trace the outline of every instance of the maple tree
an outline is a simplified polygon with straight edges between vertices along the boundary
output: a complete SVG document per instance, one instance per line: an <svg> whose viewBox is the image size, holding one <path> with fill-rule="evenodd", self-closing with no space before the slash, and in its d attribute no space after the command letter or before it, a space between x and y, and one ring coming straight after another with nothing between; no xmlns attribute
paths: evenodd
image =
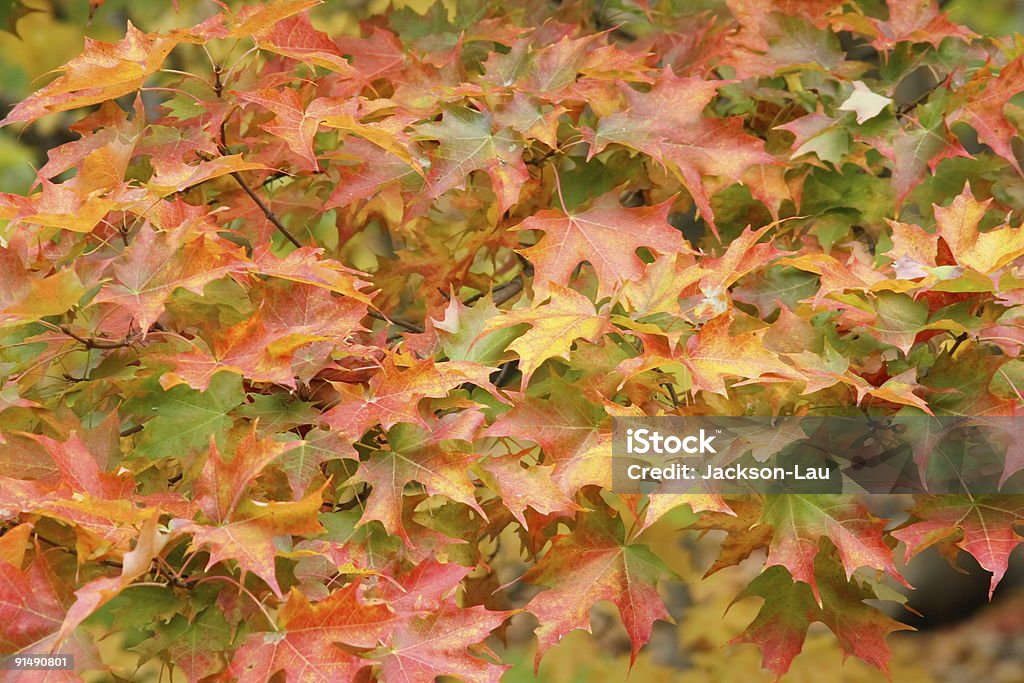
<svg viewBox="0 0 1024 683"><path fill-rule="evenodd" d="M534 668L573 630L590 630L596 602L614 606L634 665L659 622L672 620L663 589L683 573L676 556L650 539L662 528L674 539L716 529L725 535L709 574L760 561L758 576L735 598L763 600L755 619L732 642L758 645L767 677L786 675L814 621L833 632L842 652L886 672L889 634L907 628L870 603L907 589L901 563L934 546L955 565L966 552L1000 585L1024 526L1024 503L1014 494L918 495L897 525L855 495L618 495L611 490L612 419L647 415L907 415L1022 416L1024 412L1024 184L1019 156L1024 42L976 34L946 17L933 0L876 2L727 0L715 11L695 12L672 0L455 2L375 14L350 33L326 30L317 0L275 0L261 4L205 3L199 20L167 8L178 27L152 32L127 24L119 42L86 41L82 52L0 121L21 131L57 116L72 138L50 149L28 193L0 192L0 651L75 654L80 674L116 670L101 642L113 633L138 666L155 660L188 680L498 681L513 664L503 643L522 622L535 634ZM1003 464L1001 484L1024 469L1020 452ZM3 18L15 23L26 7L3 2ZM512 572L497 569L499 551L514 558Z"/></svg>

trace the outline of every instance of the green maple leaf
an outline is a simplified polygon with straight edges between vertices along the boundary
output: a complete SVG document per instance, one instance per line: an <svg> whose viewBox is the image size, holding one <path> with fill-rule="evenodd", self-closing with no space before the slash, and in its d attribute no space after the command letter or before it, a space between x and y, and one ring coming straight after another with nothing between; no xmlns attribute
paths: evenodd
<svg viewBox="0 0 1024 683"><path fill-rule="evenodd" d="M244 402L241 377L228 373L219 373L212 378L206 392L200 392L183 385L174 386L167 392L153 385L148 392L127 403L124 409L144 421L142 430L135 438L134 454L153 459L173 457L180 458L208 446L211 434L223 439L223 433L234 423L230 413Z"/></svg>
<svg viewBox="0 0 1024 683"><path fill-rule="evenodd" d="M423 139L434 139L441 143L434 156L434 164L427 178L430 187L429 196L435 199L451 189L464 187L470 172L481 170L488 174L502 211L506 210L518 200L521 188L529 176L522 158L523 144L510 129L493 130L493 118L490 114L463 107L447 107L439 123L423 124L417 127L417 136Z"/></svg>

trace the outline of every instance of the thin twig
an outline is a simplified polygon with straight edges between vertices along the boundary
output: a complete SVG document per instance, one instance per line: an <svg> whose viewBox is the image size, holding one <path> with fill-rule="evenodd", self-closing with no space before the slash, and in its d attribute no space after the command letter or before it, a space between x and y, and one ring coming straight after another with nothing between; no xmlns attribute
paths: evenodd
<svg viewBox="0 0 1024 683"><path fill-rule="evenodd" d="M139 424L125 429L119 432L119 437L127 437L142 431L144 428L144 424Z"/></svg>
<svg viewBox="0 0 1024 683"><path fill-rule="evenodd" d="M667 389L673 404L676 409L680 408L679 407L679 399L672 382L667 382L662 385Z"/></svg>
<svg viewBox="0 0 1024 683"><path fill-rule="evenodd" d="M283 236L297 248L301 248L301 243L290 232L259 195L258 196L237 171L233 171L229 173L242 189L256 204L265 216ZM221 78L222 67L211 58L214 79L213 88L218 99L222 98L223 88L223 82ZM221 139L218 145L220 153L226 156L229 152L226 137L226 115L220 125L220 131Z"/></svg>
<svg viewBox="0 0 1024 683"><path fill-rule="evenodd" d="M494 290L493 302L496 306L505 303L522 291L524 285L522 277L517 277L515 280L508 282Z"/></svg>
<svg viewBox="0 0 1024 683"><path fill-rule="evenodd" d="M523 284L521 277L517 278L492 289L491 291L495 305L499 305L509 300L522 290ZM484 296L482 292L467 298L463 305L471 305Z"/></svg>
<svg viewBox="0 0 1024 683"><path fill-rule="evenodd" d="M230 174L235 180L246 194L254 201L263 213L266 218L271 222L278 231L296 247L301 248L302 244L289 231L280 220L259 196L255 193L238 172L231 172Z"/></svg>
<svg viewBox="0 0 1024 683"><path fill-rule="evenodd" d="M90 337L84 337L76 333L67 325L48 326L55 328L65 335L82 344L88 349L106 350L131 347L138 340L140 335L136 334L130 335L123 340L114 340L98 339Z"/></svg>
<svg viewBox="0 0 1024 683"><path fill-rule="evenodd" d="M371 310L368 313L369 317L394 325L415 333L423 333L424 331L423 327L415 323L395 318L394 320L377 311Z"/></svg>
<svg viewBox="0 0 1024 683"><path fill-rule="evenodd" d="M899 117L904 117L914 109L928 99L931 94L947 82L949 75L940 77L934 68L928 67L932 75L937 80L923 92L909 102L905 103L896 109L896 115Z"/></svg>
<svg viewBox="0 0 1024 683"><path fill-rule="evenodd" d="M502 387L511 379L512 375L518 368L518 361L509 361L501 365L499 374L493 383L496 387Z"/></svg>

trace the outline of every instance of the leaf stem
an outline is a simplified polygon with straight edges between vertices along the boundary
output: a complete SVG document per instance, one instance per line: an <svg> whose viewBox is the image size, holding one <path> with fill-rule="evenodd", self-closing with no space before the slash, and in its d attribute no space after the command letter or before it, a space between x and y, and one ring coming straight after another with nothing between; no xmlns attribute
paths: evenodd
<svg viewBox="0 0 1024 683"><path fill-rule="evenodd" d="M967 340L969 336L967 332L964 332L959 335L955 337L953 345L950 348L948 352L949 356L952 357L961 344L962 344Z"/></svg>

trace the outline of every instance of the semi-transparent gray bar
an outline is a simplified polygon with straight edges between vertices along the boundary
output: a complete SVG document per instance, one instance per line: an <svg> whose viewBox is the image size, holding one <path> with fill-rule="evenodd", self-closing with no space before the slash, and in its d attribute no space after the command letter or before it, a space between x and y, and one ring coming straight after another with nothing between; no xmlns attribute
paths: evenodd
<svg viewBox="0 0 1024 683"><path fill-rule="evenodd" d="M917 415L880 417L856 416L743 417L678 416L615 418L613 438L613 490L620 493L686 494L717 493L1024 493L1024 417L936 417Z"/></svg>

